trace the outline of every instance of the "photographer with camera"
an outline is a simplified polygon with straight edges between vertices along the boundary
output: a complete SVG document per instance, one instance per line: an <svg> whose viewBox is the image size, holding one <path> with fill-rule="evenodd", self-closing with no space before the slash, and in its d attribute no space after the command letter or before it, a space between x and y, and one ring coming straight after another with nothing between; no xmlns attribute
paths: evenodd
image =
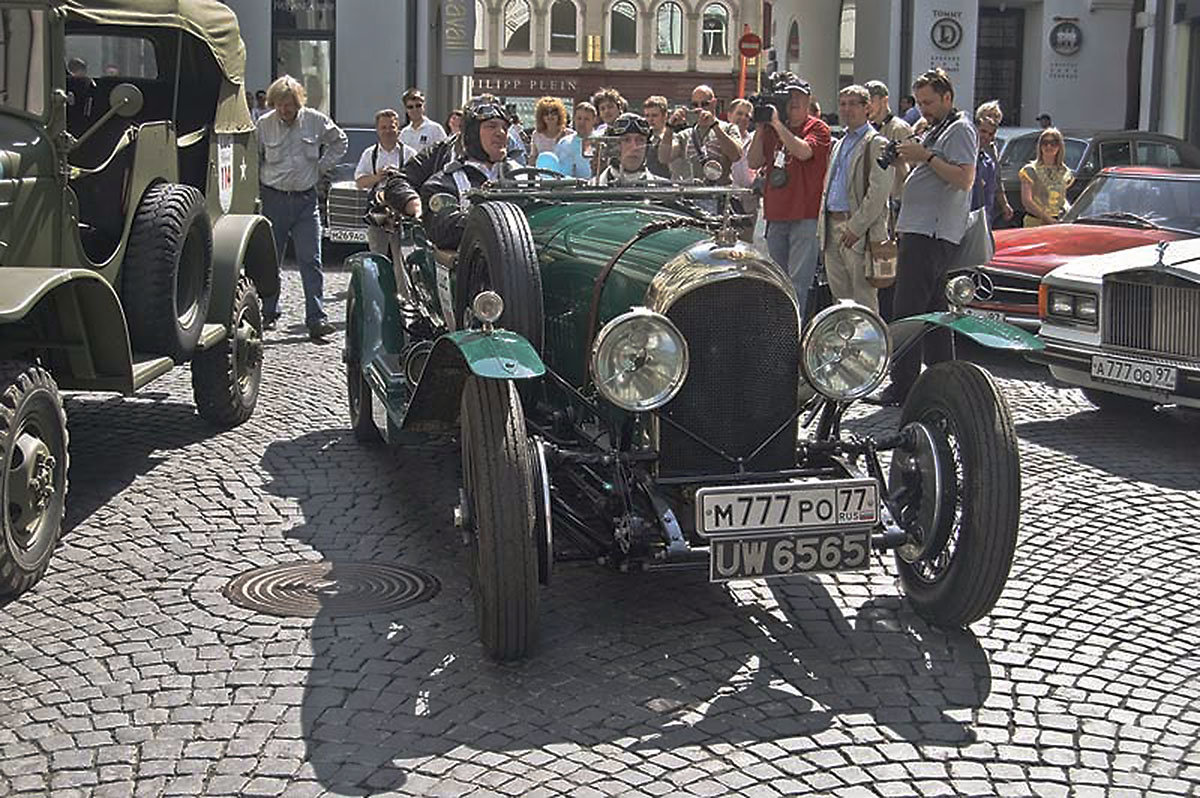
<svg viewBox="0 0 1200 798"><path fill-rule="evenodd" d="M731 185L731 165L740 160L743 154L740 135L735 126L717 118L718 103L712 88L706 85L699 85L692 91L692 109L676 108L666 122L674 134L662 138L658 154L659 162L669 164L677 158L683 159L683 180L699 180L718 185Z"/></svg>
<svg viewBox="0 0 1200 798"><path fill-rule="evenodd" d="M378 143L364 149L357 164L355 172L355 184L362 189L374 189L399 172L405 163L417 153L399 141L399 115L394 109L382 109L375 116ZM368 222L367 229L368 246L371 252L384 254L388 252L387 234L378 226ZM406 208L419 209L419 203L414 199L411 205L406 204Z"/></svg>
<svg viewBox="0 0 1200 798"><path fill-rule="evenodd" d="M886 145L886 138L876 133L868 120L867 109L869 98L868 89L859 85L850 85L839 92L838 113L846 128L846 134L834 144L824 186L818 230L818 238L831 293L835 300L848 299L878 310L877 290L868 276L868 261L873 257L871 247L889 239L888 223L888 197L891 186L891 174L877 162Z"/></svg>
<svg viewBox="0 0 1200 798"><path fill-rule="evenodd" d="M933 69L922 74L913 83L914 96L928 127L924 136L889 145L888 151L913 166L904 186L904 198L896 228L900 235L894 308L896 318L947 309L945 286L947 270L966 231L971 192L974 184L977 152L977 134L970 117L954 108L954 92L950 79L942 69ZM892 383L879 399L884 404L902 404L920 372L922 352L916 348L893 361L891 372ZM938 329L922 338L924 361L930 365L953 357L948 331Z"/></svg>
<svg viewBox="0 0 1200 798"><path fill-rule="evenodd" d="M773 74L768 80L769 92L751 98L757 128L750 147L748 165L751 170L765 167L766 176L763 189L763 212L768 250L773 260L787 271L794 284L802 318L806 307L807 296L815 275L818 255L817 224L825 175L831 144L830 129L824 122L809 113L810 85L789 72Z"/></svg>

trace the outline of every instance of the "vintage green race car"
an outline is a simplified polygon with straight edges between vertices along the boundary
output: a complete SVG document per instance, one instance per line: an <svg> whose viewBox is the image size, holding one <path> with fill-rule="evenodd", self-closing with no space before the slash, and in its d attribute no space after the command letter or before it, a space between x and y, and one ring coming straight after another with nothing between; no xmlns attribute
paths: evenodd
<svg viewBox="0 0 1200 798"><path fill-rule="evenodd" d="M953 312L923 315L887 327L867 308L845 302L820 311L802 331L794 289L780 267L738 238L732 226L697 206L728 195L727 188L598 188L522 170L511 179L472 192L465 233L457 253L430 246L420 223L393 216L391 258L365 253L353 257L345 355L351 423L357 438L403 445L419 432L454 432L461 437L463 482L455 518L468 545L480 635L487 654L501 660L523 657L535 638L538 584L549 582L556 558L591 559L624 571L699 567L717 582L868 568L872 552L893 550L904 588L919 613L940 624L965 625L989 613L1005 584L1018 534L1020 483L1016 437L1006 403L986 370L959 360L926 370L903 408L897 431L879 440L840 434L845 409L881 384L894 348L910 347L930 328L947 327L986 346L1019 350L1038 346L1035 339L1015 328ZM967 279L949 286L958 309L971 297ZM892 454L887 475L878 455Z"/></svg>
<svg viewBox="0 0 1200 798"><path fill-rule="evenodd" d="M0 500L4 509L0 539L0 595L19 594L44 574L60 535L66 500L68 464L67 427L60 389L131 394L188 361L199 415L223 427L246 421L256 406L262 362L260 290L278 291L278 270L269 222L258 213L257 144L243 86L245 53L233 11L216 0L0 0L0 232Z"/></svg>

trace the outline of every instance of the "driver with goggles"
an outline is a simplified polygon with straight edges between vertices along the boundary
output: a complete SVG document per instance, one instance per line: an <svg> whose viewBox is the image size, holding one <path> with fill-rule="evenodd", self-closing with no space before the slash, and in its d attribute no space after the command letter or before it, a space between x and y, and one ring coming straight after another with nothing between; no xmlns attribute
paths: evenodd
<svg viewBox="0 0 1200 798"><path fill-rule="evenodd" d="M521 164L508 159L508 137L510 118L505 108L492 98L476 97L465 107L461 125L464 153L449 162L422 185L420 194L426 209L426 228L429 239L440 249L457 249L461 239L470 205L466 196L468 191L498 177L502 170L519 168Z"/></svg>
<svg viewBox="0 0 1200 798"><path fill-rule="evenodd" d="M594 186L631 186L668 185L669 181L649 171L646 164L646 146L653 130L645 118L635 113L629 112L620 115L606 127L602 143L611 159L608 166L591 179Z"/></svg>

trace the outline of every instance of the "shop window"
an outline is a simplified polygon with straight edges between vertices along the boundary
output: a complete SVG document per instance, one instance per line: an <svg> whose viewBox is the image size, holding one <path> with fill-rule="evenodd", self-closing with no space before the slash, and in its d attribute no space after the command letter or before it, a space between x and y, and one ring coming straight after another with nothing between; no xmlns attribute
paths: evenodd
<svg viewBox="0 0 1200 798"><path fill-rule="evenodd" d="M306 93L306 104L331 116L335 115L333 66L335 62L336 0L272 0L272 17L274 76L291 75L303 85Z"/></svg>
<svg viewBox="0 0 1200 798"><path fill-rule="evenodd" d="M504 30L505 38L504 51L530 52L530 7L527 0L509 0L504 7Z"/></svg>
<svg viewBox="0 0 1200 798"><path fill-rule="evenodd" d="M610 52L617 54L637 54L637 8L627 0L621 0L612 5L610 29Z"/></svg>
<svg viewBox="0 0 1200 798"><path fill-rule="evenodd" d="M659 6L657 13L656 34L657 43L656 52L661 55L681 55L683 51L683 12L681 7L671 0Z"/></svg>
<svg viewBox="0 0 1200 798"><path fill-rule="evenodd" d="M577 37L576 33L577 19L577 12L575 4L570 0L558 0L551 6L550 19L550 52L562 52L573 53L577 51Z"/></svg>
<svg viewBox="0 0 1200 798"><path fill-rule="evenodd" d="M336 31L336 19L335 14L336 0L272 0L272 23L274 31L323 31L331 34Z"/></svg>
<svg viewBox="0 0 1200 798"><path fill-rule="evenodd" d="M486 33L488 21L487 9L481 0L475 0L475 17L474 50L486 50Z"/></svg>
<svg viewBox="0 0 1200 798"><path fill-rule="evenodd" d="M728 20L728 13L724 7L715 3L707 6L703 12L702 27L702 54L708 56L728 56L727 42Z"/></svg>

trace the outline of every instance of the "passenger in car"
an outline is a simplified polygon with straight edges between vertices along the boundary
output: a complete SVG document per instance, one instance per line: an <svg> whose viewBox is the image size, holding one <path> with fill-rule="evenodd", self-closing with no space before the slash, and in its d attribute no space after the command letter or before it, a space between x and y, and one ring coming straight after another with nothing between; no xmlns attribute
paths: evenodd
<svg viewBox="0 0 1200 798"><path fill-rule="evenodd" d="M617 151L610 164L592 179L593 184L601 186L628 186L669 185L670 181L652 173L647 167L647 143L651 135L651 127L645 117L627 111L608 124L602 138L607 146Z"/></svg>
<svg viewBox="0 0 1200 798"><path fill-rule="evenodd" d="M446 164L444 168L424 182L420 192L425 207L426 233L437 248L456 249L461 239L470 205L466 195L468 191L498 177L502 167L518 168L519 164L508 158L509 115L503 105L492 99L477 97L470 102L464 111L462 126L463 154Z"/></svg>

